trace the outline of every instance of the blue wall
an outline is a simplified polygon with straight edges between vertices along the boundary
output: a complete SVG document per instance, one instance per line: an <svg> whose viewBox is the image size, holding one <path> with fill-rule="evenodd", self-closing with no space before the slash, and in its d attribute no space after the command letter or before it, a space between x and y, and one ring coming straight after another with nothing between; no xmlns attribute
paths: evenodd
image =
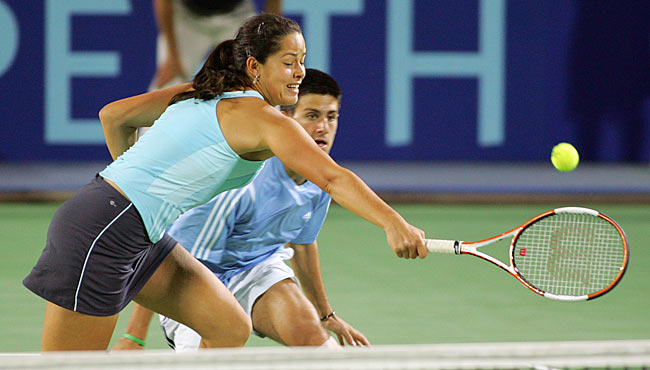
<svg viewBox="0 0 650 370"><path fill-rule="evenodd" d="M551 146L562 140L587 148L587 142L598 142L596 153L584 153L584 158L608 161L649 160L648 145L648 72L632 77L640 81L639 94L625 98L641 102L637 105L613 105L591 115L569 107L569 94L574 94L586 84L575 83L587 77L579 67L585 65L574 51L586 49L579 34L589 39L591 30L583 19L594 18L594 9L585 9L585 2L568 1L504 0L284 0L285 13L302 24L308 47L307 66L328 70L340 83L344 93L339 133L332 153L338 160L464 160L547 161ZM0 89L3 99L0 108L0 160L109 160L96 114L106 102L145 91L154 72L156 26L149 0L0 0ZM628 1L629 18L613 22L612 32L641 32L638 58L648 57L649 15L643 1ZM617 57L617 42L612 42L607 50L592 49L591 59L601 60L600 52L609 55L605 68L616 72L624 64ZM578 130L578 122L586 122L594 127L589 138ZM623 156L630 147L640 148L633 158ZM588 88L607 90L606 79ZM602 130L596 130L595 122L602 122Z"/></svg>

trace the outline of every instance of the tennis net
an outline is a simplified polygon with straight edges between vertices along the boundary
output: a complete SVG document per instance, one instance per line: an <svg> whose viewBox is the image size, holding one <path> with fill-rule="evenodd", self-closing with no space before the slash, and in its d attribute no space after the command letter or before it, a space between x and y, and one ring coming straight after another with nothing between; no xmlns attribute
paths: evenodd
<svg viewBox="0 0 650 370"><path fill-rule="evenodd" d="M47 354L25 353L10 353L0 354L0 369L117 369L121 370L166 369L225 369L229 370L256 369L278 370L343 369L644 369L650 369L650 340L623 340L615 341L550 342L441 344L391 345L379 345L368 348L345 348L339 349L268 347L252 347L229 349L202 350L197 353L176 353L160 350L111 352L72 352Z"/></svg>

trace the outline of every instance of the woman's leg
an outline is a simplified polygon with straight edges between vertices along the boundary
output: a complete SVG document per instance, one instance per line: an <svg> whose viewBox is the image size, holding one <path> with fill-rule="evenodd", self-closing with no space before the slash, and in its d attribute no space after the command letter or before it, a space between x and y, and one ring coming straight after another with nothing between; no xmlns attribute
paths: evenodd
<svg viewBox="0 0 650 370"><path fill-rule="evenodd" d="M143 306L186 325L198 332L202 338L201 347L224 347L243 346L250 335L252 324L248 316L231 293L211 271L197 260L178 243L173 250L136 297L135 301Z"/></svg>
<svg viewBox="0 0 650 370"><path fill-rule="evenodd" d="M42 336L42 351L65 351L88 350L107 350L115 326L118 318L118 314L110 316L94 316L80 313L61 307L50 302L46 302L46 306Z"/></svg>

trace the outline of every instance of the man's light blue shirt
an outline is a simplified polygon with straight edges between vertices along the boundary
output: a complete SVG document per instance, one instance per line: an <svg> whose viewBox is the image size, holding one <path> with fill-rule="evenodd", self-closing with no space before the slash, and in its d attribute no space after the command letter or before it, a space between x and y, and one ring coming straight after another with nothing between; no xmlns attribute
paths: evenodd
<svg viewBox="0 0 650 370"><path fill-rule="evenodd" d="M275 157L268 161L255 180L244 188L231 190L221 193L209 202L185 213L171 226L168 232L219 277L225 284L233 276L254 266L267 258L289 242L297 244L308 244L315 241L324 221L332 198L311 182L298 185L288 176L282 163Z"/></svg>

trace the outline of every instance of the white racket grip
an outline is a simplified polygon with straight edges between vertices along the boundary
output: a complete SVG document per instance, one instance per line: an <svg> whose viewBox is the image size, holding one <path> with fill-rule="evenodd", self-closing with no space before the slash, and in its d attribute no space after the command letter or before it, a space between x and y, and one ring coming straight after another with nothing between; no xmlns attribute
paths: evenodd
<svg viewBox="0 0 650 370"><path fill-rule="evenodd" d="M429 252L435 253L452 254L458 254L457 247L458 249L459 242L454 240L429 239L428 239L425 239L425 244Z"/></svg>

